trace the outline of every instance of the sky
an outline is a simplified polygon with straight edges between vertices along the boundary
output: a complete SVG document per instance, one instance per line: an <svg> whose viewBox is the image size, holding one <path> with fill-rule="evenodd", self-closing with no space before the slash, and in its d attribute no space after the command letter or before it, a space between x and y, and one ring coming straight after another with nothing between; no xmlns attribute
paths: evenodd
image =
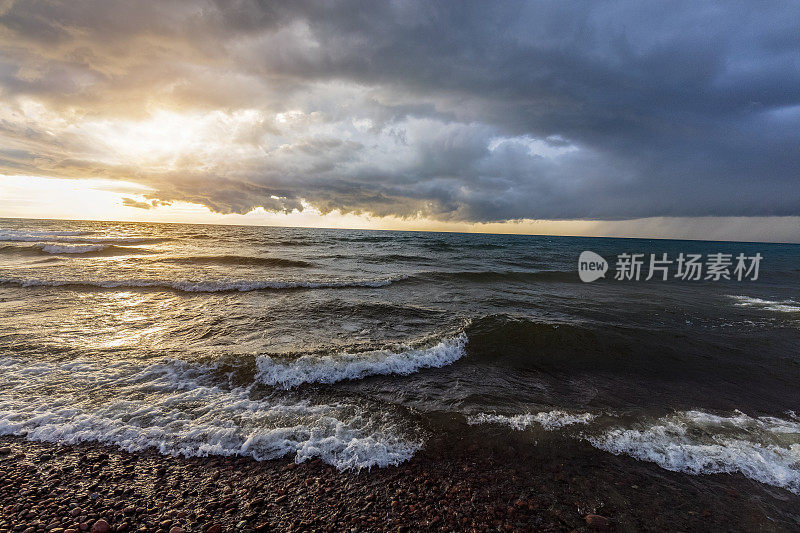
<svg viewBox="0 0 800 533"><path fill-rule="evenodd" d="M793 2L590 2L230 1L0 1L0 217L65 218L590 235L729 239L800 242L800 4Z"/></svg>

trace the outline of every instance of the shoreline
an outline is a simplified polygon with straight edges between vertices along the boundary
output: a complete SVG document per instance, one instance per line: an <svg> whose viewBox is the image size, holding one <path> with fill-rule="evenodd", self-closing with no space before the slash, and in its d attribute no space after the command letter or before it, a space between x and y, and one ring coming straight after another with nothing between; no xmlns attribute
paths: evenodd
<svg viewBox="0 0 800 533"><path fill-rule="evenodd" d="M497 440L496 444L479 447L480 431L466 433L460 438L436 438L411 460L396 466L356 472L340 472L319 460L296 464L287 458L259 462L250 458L214 456L195 458L165 456L152 449L134 453L94 443L63 445L32 441L18 436L0 436L0 531L69 533L91 530L94 522L103 519L110 525L109 531L213 532L218 531L550 531L670 531L745 530L787 531L800 526L800 496L736 475L695 476L662 470L656 465L596 450L584 442L565 443L563 439L540 439L535 446L517 435Z"/></svg>

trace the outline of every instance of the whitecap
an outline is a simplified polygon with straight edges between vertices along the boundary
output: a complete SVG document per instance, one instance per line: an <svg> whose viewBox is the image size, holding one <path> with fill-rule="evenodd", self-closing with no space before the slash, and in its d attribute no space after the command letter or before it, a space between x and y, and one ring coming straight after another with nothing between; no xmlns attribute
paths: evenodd
<svg viewBox="0 0 800 533"><path fill-rule="evenodd" d="M85 236L91 234L87 232L0 232L0 242L30 242L34 243L91 244L134 244L157 243L171 240L170 238L164 237L132 236L119 236L111 235L103 236L99 235Z"/></svg>
<svg viewBox="0 0 800 533"><path fill-rule="evenodd" d="M0 435L20 435L32 440L69 444L84 442L97 442L132 451L154 448L163 454L188 456L229 455L250 456L259 461L290 455L297 463L317 457L340 470L369 468L396 465L411 458L423 444L405 420L385 410L371 410L351 402L315 403L307 399L294 401L286 398L260 398L252 393L252 387L227 387L217 384L211 376L214 367L175 361L167 361L144 366L123 362L99 364L90 361L54 362L26 362L19 359L4 360L0 383L4 393L0 400ZM35 391L49 391L46 395Z"/></svg>
<svg viewBox="0 0 800 533"><path fill-rule="evenodd" d="M40 239L44 237L71 237L87 235L91 234L93 232L85 231L35 231L25 230L21 231L13 230L7 230L5 231L0 231L0 240L12 240L17 237L34 238Z"/></svg>
<svg viewBox="0 0 800 533"><path fill-rule="evenodd" d="M388 350L379 350L357 353L345 353L323 356L305 355L291 361L282 361L269 356L259 356L257 362L259 371L256 379L265 384L289 389L305 383L322 383L329 384L345 380L355 380L374 375L408 375L425 368L437 368L449 365L464 356L467 339L466 334L462 333L452 338L444 339L434 346L427 348L409 348L396 352Z"/></svg>
<svg viewBox="0 0 800 533"><path fill-rule="evenodd" d="M94 252L104 250L108 245L96 244L41 244L37 246L43 251L52 254L76 254Z"/></svg>
<svg viewBox="0 0 800 533"><path fill-rule="evenodd" d="M675 413L650 422L627 427L612 428L597 436L589 437L588 441L597 448L616 454L625 454L640 460L653 462L668 470L695 474L740 473L751 479L800 494L800 422L774 417L752 417L737 411L727 417L695 410Z"/></svg>
<svg viewBox="0 0 800 533"><path fill-rule="evenodd" d="M768 300L759 298L744 296L731 296L729 297L737 301L736 305L742 307L752 307L770 311L781 312L789 312L791 313L800 312L800 302L791 299L783 300Z"/></svg>

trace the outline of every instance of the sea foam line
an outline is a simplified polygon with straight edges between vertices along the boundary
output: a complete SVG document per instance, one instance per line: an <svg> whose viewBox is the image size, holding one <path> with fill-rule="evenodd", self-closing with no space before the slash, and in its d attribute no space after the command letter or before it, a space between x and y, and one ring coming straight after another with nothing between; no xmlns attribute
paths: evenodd
<svg viewBox="0 0 800 533"><path fill-rule="evenodd" d="M742 307L755 307L770 311L783 312L800 312L800 302L793 300L776 301L744 296L739 296L734 295L729 296L739 302L735 305Z"/></svg>
<svg viewBox="0 0 800 533"><path fill-rule="evenodd" d="M329 384L346 380L356 380L375 375L408 375L425 368L439 368L451 364L464 356L467 337L464 332L454 337L444 339L434 346L427 348L408 348L399 352L380 350L352 354L348 353L322 356L306 355L289 362L284 362L269 356L261 356L257 358L258 373L256 379L262 383L287 389L306 383L320 383Z"/></svg>
<svg viewBox="0 0 800 533"><path fill-rule="evenodd" d="M589 413L570 413L560 410L553 410L548 412L530 413L513 415L509 416L485 413L480 413L467 417L467 421L469 425L491 424L500 424L507 425L516 430L523 430L535 424L540 426L544 429L549 431L559 429L566 426L577 424L588 424L597 417Z"/></svg>

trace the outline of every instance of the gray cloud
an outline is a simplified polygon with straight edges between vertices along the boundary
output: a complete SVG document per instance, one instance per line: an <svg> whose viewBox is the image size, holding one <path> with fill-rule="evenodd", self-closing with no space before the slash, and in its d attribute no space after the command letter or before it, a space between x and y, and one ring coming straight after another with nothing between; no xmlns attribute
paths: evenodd
<svg viewBox="0 0 800 533"><path fill-rule="evenodd" d="M128 207L132 207L147 210L154 207L150 203L137 201L133 199L126 197L122 197L122 205Z"/></svg>
<svg viewBox="0 0 800 533"><path fill-rule="evenodd" d="M301 199L322 210L406 216L421 214L443 220L492 221L526 218L614 220L650 216L763 216L800 214L800 32L796 32L800 9L796 3L596 2L413 3L343 2L106 2L15 2L1 13L0 92L10 103L32 98L66 121L145 119L158 104L193 113L259 111L233 126L203 123L226 137L231 148L150 166L112 160L92 135L64 127L56 131L21 104L11 104L0 125L0 171L70 177L110 177L151 186L150 200L198 202L220 212L245 212L258 206L279 211L302 209Z"/></svg>

